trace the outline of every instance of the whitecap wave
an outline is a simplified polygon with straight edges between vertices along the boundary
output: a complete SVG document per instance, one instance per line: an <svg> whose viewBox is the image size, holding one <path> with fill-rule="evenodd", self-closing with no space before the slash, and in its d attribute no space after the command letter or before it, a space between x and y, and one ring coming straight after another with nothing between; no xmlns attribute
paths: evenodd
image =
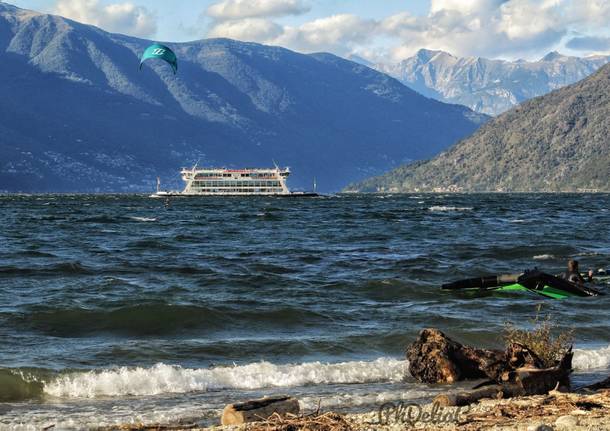
<svg viewBox="0 0 610 431"><path fill-rule="evenodd" d="M154 222L158 220L156 218L152 218L133 216L128 217L132 220L142 222Z"/></svg>
<svg viewBox="0 0 610 431"><path fill-rule="evenodd" d="M370 383L379 382L398 382L403 379L406 369L406 361L388 358L380 358L372 362L356 361L331 364L315 362L292 365L278 365L267 362L262 362L239 366L207 369L191 369L161 363L149 368L129 367L69 374L59 377L45 385L44 392L53 396L67 398L85 398L156 395L167 393L181 393L230 389L250 390L279 387L294 387L310 385Z"/></svg>
<svg viewBox="0 0 610 431"><path fill-rule="evenodd" d="M602 369L610 367L610 346L597 349L574 349L573 367L578 370Z"/></svg>
<svg viewBox="0 0 610 431"><path fill-rule="evenodd" d="M537 255L533 256L533 259L536 260L551 260L556 259L556 256L555 256L551 254L544 254L540 255Z"/></svg>
<svg viewBox="0 0 610 431"><path fill-rule="evenodd" d="M250 390L339 384L400 383L407 374L408 361L390 358L380 358L373 361L354 361L330 364L318 362L283 365L261 362L238 366L203 369L194 369L160 363L150 367L123 367L98 371L81 372L62 375L44 385L44 392L48 395L64 398L86 398L160 395L164 394L229 390ZM575 369L583 371L610 367L610 346L597 349L575 349L573 364ZM409 396L422 396L414 393Z"/></svg>
<svg viewBox="0 0 610 431"><path fill-rule="evenodd" d="M474 209L471 207L464 207L444 206L433 206L427 209L430 211L437 212L445 212L464 211L471 211Z"/></svg>

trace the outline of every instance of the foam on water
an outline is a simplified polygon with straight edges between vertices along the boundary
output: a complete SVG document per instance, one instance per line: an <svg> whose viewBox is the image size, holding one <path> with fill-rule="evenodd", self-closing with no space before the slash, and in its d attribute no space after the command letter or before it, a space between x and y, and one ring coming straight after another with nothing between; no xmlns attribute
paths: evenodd
<svg viewBox="0 0 610 431"><path fill-rule="evenodd" d="M388 358L380 358L371 362L357 361L329 364L314 362L295 365L278 365L267 362L261 362L240 366L205 369L191 369L161 363L149 368L132 368L124 367L113 369L63 375L44 385L44 392L49 395L66 398L78 398L115 397L131 395L139 396L230 389L248 390L265 388L331 384L345 384L379 382L398 382L404 378L406 367L406 361Z"/></svg>
<svg viewBox="0 0 610 431"><path fill-rule="evenodd" d="M155 218L144 217L130 216L129 218L132 220L136 221L145 222L154 222L158 220Z"/></svg>
<svg viewBox="0 0 610 431"><path fill-rule="evenodd" d="M262 362L230 367L220 367L208 369L193 369L160 363L149 368L135 367L123 367L98 371L73 373L60 376L44 385L44 392L49 395L66 398L84 398L158 395L168 393L183 393L199 391L238 390L250 390L279 387L296 387L314 385L378 383L386 382L393 383L402 381L407 371L407 361L384 357L373 361L354 361L331 364L318 362L312 362L293 365L279 365L266 362ZM605 368L610 366L610 346L598 349L576 349L573 364L576 369L583 370Z"/></svg>
<svg viewBox="0 0 610 431"><path fill-rule="evenodd" d="M586 350L584 349L574 349L573 367L578 370L602 369L610 367L610 346L608 346L603 348Z"/></svg>
<svg viewBox="0 0 610 431"><path fill-rule="evenodd" d="M347 393L341 392L330 395L325 395L322 400L320 396L307 396L300 399L302 409L306 411L315 411L319 404L322 410L330 410L343 408L347 407L351 408L367 406L378 406L390 401L409 401L427 399L431 398L431 391L420 389L406 389L403 387L397 389L377 392L373 391L354 391ZM439 392L445 389L439 388Z"/></svg>
<svg viewBox="0 0 610 431"><path fill-rule="evenodd" d="M428 207L429 211L438 212L444 212L463 211L470 211L474 209L471 207L465 207L445 206L433 206L429 208Z"/></svg>
<svg viewBox="0 0 610 431"><path fill-rule="evenodd" d="M552 260L557 258L554 255L550 254L541 254L543 255L539 255L533 256L534 261L535 260Z"/></svg>

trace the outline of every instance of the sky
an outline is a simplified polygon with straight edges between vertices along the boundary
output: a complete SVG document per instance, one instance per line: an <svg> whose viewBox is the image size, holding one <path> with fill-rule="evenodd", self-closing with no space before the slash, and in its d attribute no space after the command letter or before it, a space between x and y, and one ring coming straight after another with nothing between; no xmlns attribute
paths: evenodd
<svg viewBox="0 0 610 431"><path fill-rule="evenodd" d="M127 0L8 0L12 4L24 8L57 14L112 31L159 41L179 42L212 37L224 37L281 46L304 53L325 51L346 57L356 55L372 62L395 63L413 55L421 48L444 50L458 56L475 56L511 59L538 59L554 49L564 54L582 56L610 52L610 0Z"/></svg>

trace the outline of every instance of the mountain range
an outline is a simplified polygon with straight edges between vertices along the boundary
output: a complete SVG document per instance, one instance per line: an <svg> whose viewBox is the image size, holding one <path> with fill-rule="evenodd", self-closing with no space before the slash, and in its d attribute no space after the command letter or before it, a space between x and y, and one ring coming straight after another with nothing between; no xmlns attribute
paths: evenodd
<svg viewBox="0 0 610 431"><path fill-rule="evenodd" d="M429 161L415 163L401 167L385 175L350 186L348 191L435 192L453 191L468 192L502 191L509 192L539 192L610 191L610 65L606 65L591 76L579 82L526 102L488 122L473 135Z"/></svg>
<svg viewBox="0 0 610 431"><path fill-rule="evenodd" d="M377 64L373 67L396 78L419 93L443 102L461 104L481 113L496 116L529 99L546 94L552 91L581 80L590 75L602 66L610 61L610 56L593 56L582 58L562 55L553 51L537 61L516 60L518 61L494 60L478 57L456 57L444 51L421 49L415 55L397 64Z"/></svg>
<svg viewBox="0 0 610 431"><path fill-rule="evenodd" d="M193 164L230 167L290 165L295 173L288 183L294 188L310 188L315 177L322 191L337 191L351 182L382 173L409 160L428 158L473 132L489 118L462 106L446 104L426 98L385 74L329 54L304 55L281 48L224 39L213 39L169 44L180 60L177 76L164 62L151 61L139 72L139 57L151 41L111 33L58 16L43 14L0 3L0 184L0 190L7 192L136 192L153 190L157 175L165 188L177 188L183 185L178 175L179 167Z"/></svg>

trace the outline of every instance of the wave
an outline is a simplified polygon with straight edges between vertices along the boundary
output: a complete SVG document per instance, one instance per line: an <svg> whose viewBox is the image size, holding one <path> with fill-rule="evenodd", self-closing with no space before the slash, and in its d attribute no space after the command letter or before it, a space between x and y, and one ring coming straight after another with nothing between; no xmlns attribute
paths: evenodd
<svg viewBox="0 0 610 431"><path fill-rule="evenodd" d="M328 384L349 384L379 382L398 382L403 379L406 365L405 361L387 358L381 358L371 362L358 361L329 364L314 362L295 365L278 365L267 362L262 362L239 366L204 369L191 369L161 363L149 368L131 368L123 367L115 369L63 375L44 385L44 393L52 396L66 398L88 398L157 395L167 393L183 393L199 391L215 391L229 389L250 390L280 387L293 387Z"/></svg>
<svg viewBox="0 0 610 431"><path fill-rule="evenodd" d="M73 220L73 222L82 223L89 223L106 224L110 224L117 223L121 222L121 217L119 216L97 215L95 216L87 217L79 219Z"/></svg>
<svg viewBox="0 0 610 431"><path fill-rule="evenodd" d="M127 243L126 248L128 250L138 250L153 251L166 250L173 251L178 250L177 246L170 244L166 239L162 238L143 238Z"/></svg>
<svg viewBox="0 0 610 431"><path fill-rule="evenodd" d="M288 327L321 324L327 321L327 317L317 312L305 309L285 306L273 308L252 308L248 309L224 307L212 307L200 305L178 305L162 303L150 303L109 309L61 308L35 307L14 317L13 321L20 326L25 326L49 335L64 337L80 337L98 333L106 333L130 335L149 335L170 334L186 331L211 331L225 329L229 326L240 328L269 327Z"/></svg>
<svg viewBox="0 0 610 431"><path fill-rule="evenodd" d="M186 368L176 365L160 363L150 367L125 367L88 371L64 372L58 373L46 370L0 370L0 402L11 402L48 396L63 398L90 398L138 396L152 396L171 393L208 392L227 390L253 390L310 386L382 383L401 383L407 374L408 362L400 359L382 357L372 361L352 361L337 363L312 362L280 365L264 361L250 364L209 368ZM610 367L610 346L597 349L576 349L573 364L576 370L583 371Z"/></svg>
<svg viewBox="0 0 610 431"><path fill-rule="evenodd" d="M27 250L16 253L16 255L24 257L41 258L55 258L59 257L53 254L36 250Z"/></svg>
<svg viewBox="0 0 610 431"><path fill-rule="evenodd" d="M63 263L40 266L26 267L28 268L13 266L8 266L0 268L0 275L32 276L36 276L51 275L56 276L79 275L89 275L95 272L78 262L65 262Z"/></svg>
<svg viewBox="0 0 610 431"><path fill-rule="evenodd" d="M130 216L129 219L140 222L154 222L158 220L155 218L140 217L134 216Z"/></svg>
<svg viewBox="0 0 610 431"><path fill-rule="evenodd" d="M609 368L610 366L610 346L597 349L574 349L573 367L578 370L585 370Z"/></svg>
<svg viewBox="0 0 610 431"><path fill-rule="evenodd" d="M96 215L77 219L73 220L74 222L81 223L111 224L127 223L132 222L153 222L157 221L157 218L146 217L136 216L112 215Z"/></svg>
<svg viewBox="0 0 610 431"><path fill-rule="evenodd" d="M537 255L533 256L533 259L536 260L553 260L557 257L551 254L540 254L542 255Z"/></svg>
<svg viewBox="0 0 610 431"><path fill-rule="evenodd" d="M447 212L466 211L472 211L474 207L464 207L444 206L433 206L428 208L429 211L436 212Z"/></svg>
<svg viewBox="0 0 610 431"><path fill-rule="evenodd" d="M5 402L14 402L39 398L43 395L43 383L36 375L24 370L20 370L0 369L0 403Z"/></svg>

